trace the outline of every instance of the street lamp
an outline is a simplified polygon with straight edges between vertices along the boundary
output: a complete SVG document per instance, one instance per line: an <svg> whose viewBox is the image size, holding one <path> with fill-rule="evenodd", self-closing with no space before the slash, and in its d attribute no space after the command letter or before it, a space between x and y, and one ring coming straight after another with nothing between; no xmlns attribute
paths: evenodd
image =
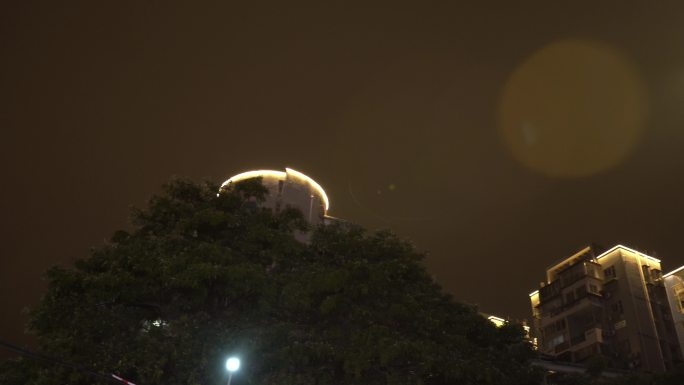
<svg viewBox="0 0 684 385"><path fill-rule="evenodd" d="M229 374L228 383L226 384L230 385L233 373L239 369L240 365L240 360L235 357L231 357L227 359L226 364L226 369L228 370Z"/></svg>

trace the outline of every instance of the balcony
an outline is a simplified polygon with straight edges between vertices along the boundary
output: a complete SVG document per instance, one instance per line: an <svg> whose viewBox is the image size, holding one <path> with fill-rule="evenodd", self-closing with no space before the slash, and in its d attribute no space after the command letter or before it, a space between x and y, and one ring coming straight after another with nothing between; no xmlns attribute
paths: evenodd
<svg viewBox="0 0 684 385"><path fill-rule="evenodd" d="M578 336L571 338L571 350L576 351L597 343L603 343L603 336L602 329L594 327L587 330L582 334Z"/></svg>
<svg viewBox="0 0 684 385"><path fill-rule="evenodd" d="M570 341L566 341L560 344L556 345L553 349L554 354L559 354L569 350L569 351L576 352L586 348L595 344L600 344L604 342L603 338L602 329L594 327L586 330L584 333L571 337Z"/></svg>
<svg viewBox="0 0 684 385"><path fill-rule="evenodd" d="M603 307L601 296L593 293L587 292L583 297L579 298L572 302L556 308L541 313L541 326L544 327L562 318L566 317L569 313L583 310L592 307Z"/></svg>
<svg viewBox="0 0 684 385"><path fill-rule="evenodd" d="M581 280L590 280L596 283L597 288L601 286L603 281L600 274L600 265L593 262L586 261L569 267L560 273L556 279L549 284L540 288L539 291L539 299L541 304L549 301L559 296L563 291L563 289Z"/></svg>
<svg viewBox="0 0 684 385"><path fill-rule="evenodd" d="M558 296L561 292L562 287L561 287L559 279L539 289L539 295L540 303L546 302Z"/></svg>
<svg viewBox="0 0 684 385"><path fill-rule="evenodd" d="M587 275L597 278L601 277L602 268L600 264L591 260L583 260L573 264L569 265L563 269L557 271L555 279L560 279L565 287L580 278Z"/></svg>
<svg viewBox="0 0 684 385"><path fill-rule="evenodd" d="M571 346L567 340L566 342L564 342L555 346L554 349L554 353L557 354L558 354L566 350Z"/></svg>

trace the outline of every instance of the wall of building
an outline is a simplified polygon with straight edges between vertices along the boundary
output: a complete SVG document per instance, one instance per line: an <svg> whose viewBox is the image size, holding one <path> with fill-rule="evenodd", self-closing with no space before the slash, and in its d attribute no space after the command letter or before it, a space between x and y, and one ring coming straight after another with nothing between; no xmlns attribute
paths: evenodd
<svg viewBox="0 0 684 385"><path fill-rule="evenodd" d="M665 275L663 279L673 322L674 327L679 343L680 355L684 349L684 265L682 267L672 272Z"/></svg>
<svg viewBox="0 0 684 385"><path fill-rule="evenodd" d="M539 338L540 350L544 353L569 362L582 362L594 355L600 354L610 359L614 367L655 372L663 372L681 360L679 342L672 320L671 311L662 277L660 261L656 259L620 245L600 254L590 246L547 269L547 280L538 291L529 295L533 311L533 330Z"/></svg>
<svg viewBox="0 0 684 385"><path fill-rule="evenodd" d="M262 185L268 189L268 194L261 206L270 208L277 212L288 207L296 208L301 212L305 220L315 227L315 226L329 222L327 215L329 204L327 196L321 186L309 177L295 170L287 168L283 171L263 170L250 171L233 176L222 184L221 189L227 189L234 183L253 178L261 178ZM303 242L308 242L310 238L310 232L297 231L294 237Z"/></svg>

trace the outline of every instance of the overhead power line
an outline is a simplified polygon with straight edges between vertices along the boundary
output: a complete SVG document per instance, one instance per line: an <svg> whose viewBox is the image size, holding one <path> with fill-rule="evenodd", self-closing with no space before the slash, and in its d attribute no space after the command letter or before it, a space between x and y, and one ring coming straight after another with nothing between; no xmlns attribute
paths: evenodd
<svg viewBox="0 0 684 385"><path fill-rule="evenodd" d="M109 382L123 383L127 385L137 385L123 378L112 373L108 376L88 369L81 366L66 362L50 356L23 348L0 339L0 346L30 358L47 362L75 370L99 379L105 380Z"/></svg>

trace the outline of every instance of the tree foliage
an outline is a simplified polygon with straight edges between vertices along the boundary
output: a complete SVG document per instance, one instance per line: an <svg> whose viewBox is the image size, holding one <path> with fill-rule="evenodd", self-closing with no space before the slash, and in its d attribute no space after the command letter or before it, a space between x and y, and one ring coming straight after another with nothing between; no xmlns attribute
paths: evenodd
<svg viewBox="0 0 684 385"><path fill-rule="evenodd" d="M526 363L533 354L518 325L496 328L471 306L454 302L431 278L422 265L423 256L408 243L385 231L371 232L349 224L323 226L310 230L299 212L290 208L276 212L258 205L268 192L256 179L242 182L232 189L217 195L218 185L177 180L166 185L161 194L152 198L146 209L133 211L132 231L117 231L109 242L70 268L54 267L47 272L49 288L41 302L31 312L29 329L38 337L41 352L100 373L116 373L138 384L220 384L226 381L225 358L232 354L240 356L244 365L233 378L233 384L538 384L540 374ZM4 384L91 384L100 381L80 372L57 365L46 365L22 359L4 364L0 380ZM313 231L309 245L296 241L295 231Z"/></svg>
<svg viewBox="0 0 684 385"><path fill-rule="evenodd" d="M548 376L545 383L549 385L679 385L684 384L684 366L679 365L665 373L653 373L633 372L617 377L608 377L596 375L589 370L584 374L573 374L556 373Z"/></svg>

